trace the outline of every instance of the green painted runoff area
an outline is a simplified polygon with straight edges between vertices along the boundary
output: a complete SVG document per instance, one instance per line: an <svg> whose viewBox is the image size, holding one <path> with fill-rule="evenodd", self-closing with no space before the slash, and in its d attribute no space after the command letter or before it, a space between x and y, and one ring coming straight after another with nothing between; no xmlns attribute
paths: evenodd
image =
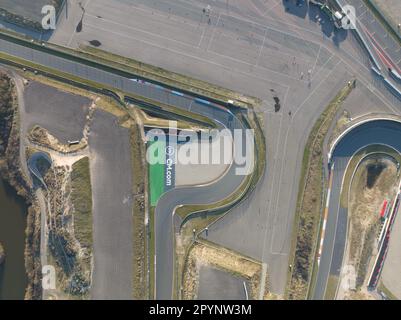
<svg viewBox="0 0 401 320"><path fill-rule="evenodd" d="M151 157L150 159L149 170L150 192L150 200L151 206L156 206L157 203L161 196L164 192L165 179L164 175L165 169L165 163L152 163L155 162ZM155 158L159 157L158 152L161 150L165 151L166 145L166 141L153 141L149 143L149 147L156 148L157 151L154 153L149 153L149 156L155 157ZM153 144L158 144L154 146Z"/></svg>

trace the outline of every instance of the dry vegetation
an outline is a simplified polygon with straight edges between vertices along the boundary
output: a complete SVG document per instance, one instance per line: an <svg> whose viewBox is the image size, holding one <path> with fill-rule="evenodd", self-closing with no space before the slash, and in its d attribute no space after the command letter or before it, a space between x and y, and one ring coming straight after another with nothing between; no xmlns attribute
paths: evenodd
<svg viewBox="0 0 401 320"><path fill-rule="evenodd" d="M133 212L133 225L134 231L133 244L134 268L133 295L135 299L147 299L149 295L149 290L147 272L147 252L148 244L146 240L145 214L145 210L147 210L146 191L145 185L147 185L146 176L147 178L145 158L145 147L141 132L143 129L139 124L135 123L131 125L131 154L133 165L133 193L134 197Z"/></svg>
<svg viewBox="0 0 401 320"><path fill-rule="evenodd" d="M372 295L367 292L359 291L355 292L350 292L345 295L344 300L375 300L375 299Z"/></svg>
<svg viewBox="0 0 401 320"><path fill-rule="evenodd" d="M77 204L71 200L74 199L71 186L71 168L67 166L65 167L54 167L46 173L45 180L48 189L47 194L47 198L49 206L49 213L47 217L47 224L49 231L49 238L50 260L54 260L55 264L58 283L57 287L73 298L87 298L89 293L91 274L91 244L92 244L90 223L88 232L88 226L80 224L80 219L74 220L80 215L85 215L84 221L92 216L86 212L92 199L85 196L85 201L77 208L73 209ZM74 188L82 189L83 184L87 185L89 177L89 167L85 167L85 157L79 166L80 168L83 163L84 169L75 172L74 184ZM77 222L77 233L75 234L74 222ZM78 181L81 186L76 186ZM84 178L85 182L81 182Z"/></svg>
<svg viewBox="0 0 401 320"><path fill-rule="evenodd" d="M83 249L87 250L86 255L90 256L93 244L92 221L92 192L90 172L89 159L88 157L84 157L72 165L71 180L71 200L73 208L73 214L74 234Z"/></svg>
<svg viewBox="0 0 401 320"><path fill-rule="evenodd" d="M18 194L26 199L28 203L32 200L30 196L30 189L19 167L19 148L20 144L19 135L19 116L17 107L18 103L15 91L14 83L8 75L0 70L0 173L1 177L5 179L17 190Z"/></svg>
<svg viewBox="0 0 401 320"><path fill-rule="evenodd" d="M35 199L32 205L28 209L26 234L25 257L25 267L29 281L25 295L25 299L30 300L40 300L42 297L42 268L40 258L40 236L41 232L40 209Z"/></svg>
<svg viewBox="0 0 401 320"><path fill-rule="evenodd" d="M328 144L329 146L332 145L333 142L335 138L336 138L343 132L347 125L351 120L350 116L348 112L349 111L344 110L341 114L337 120L336 124L332 131Z"/></svg>

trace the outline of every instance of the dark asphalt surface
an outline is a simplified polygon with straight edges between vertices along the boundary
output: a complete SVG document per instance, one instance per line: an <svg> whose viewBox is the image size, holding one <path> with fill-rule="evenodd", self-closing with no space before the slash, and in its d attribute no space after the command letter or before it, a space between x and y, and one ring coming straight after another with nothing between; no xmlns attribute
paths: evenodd
<svg viewBox="0 0 401 320"><path fill-rule="evenodd" d="M93 206L93 256L94 264L92 276L91 298L95 300L116 299L126 300L132 298L134 257L132 241L133 237L133 222L132 211L133 203L132 192L133 188L132 181L132 163L130 149L130 130L118 125L116 117L101 110L95 110L89 140L91 159L90 167L91 171Z"/></svg>
<svg viewBox="0 0 401 320"><path fill-rule="evenodd" d="M28 133L36 124L46 129L63 144L68 144L69 140L73 141L82 139L85 122L91 102L88 98L62 91L35 81L30 81L29 85L24 88L24 98L26 102L26 106L25 110L26 114L24 124Z"/></svg>
<svg viewBox="0 0 401 320"><path fill-rule="evenodd" d="M333 182L330 198L328 219L327 223L322 255L321 257L313 299L318 300L324 299L328 278L330 274L339 275L338 266L341 266L345 242L346 232L336 232L340 227L340 231L344 231L344 218L346 215L346 209L340 207L340 201L341 187L346 167L349 161L355 153L362 147L373 144L384 144L392 147L401 153L401 123L389 120L378 120L365 123L351 130L338 144L333 152L332 163L334 163Z"/></svg>
<svg viewBox="0 0 401 320"><path fill-rule="evenodd" d="M247 288L249 294L249 287L245 278L241 278L224 271L207 266L201 266L199 274L199 286L197 298L199 300L246 300L246 295L244 285L244 281Z"/></svg>
<svg viewBox="0 0 401 320"><path fill-rule="evenodd" d="M210 106L197 102L191 97L179 96L150 84L137 82L121 76L62 58L19 45L0 39L0 50L11 55L86 79L110 86L124 91L153 99L186 110L203 115L215 120L222 129L225 125L231 130L236 128L241 129L242 125L237 118L232 116L224 110L214 106ZM173 219L172 214L176 206L183 204L206 204L222 200L231 194L238 188L245 177L235 175L236 166L233 165L222 179L215 184L202 187L178 188L165 193L159 201L155 211L156 257L156 299L170 299L172 295L173 257L174 253L173 244Z"/></svg>

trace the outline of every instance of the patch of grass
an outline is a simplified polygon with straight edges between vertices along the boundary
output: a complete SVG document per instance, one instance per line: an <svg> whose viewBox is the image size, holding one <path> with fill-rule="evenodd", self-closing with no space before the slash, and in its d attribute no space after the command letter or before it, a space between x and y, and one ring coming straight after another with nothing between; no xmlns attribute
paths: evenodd
<svg viewBox="0 0 401 320"><path fill-rule="evenodd" d="M146 187L145 189L146 182L145 177L147 176L145 158L145 146L141 136L141 127L136 123L134 123L131 128L130 143L131 141L131 157L133 166L132 175L134 200L133 209L133 255L134 259L133 264L133 295L134 299L149 299L149 289L147 267L148 269L147 251L148 247L145 220L146 205L145 201L146 197L145 193Z"/></svg>
<svg viewBox="0 0 401 320"><path fill-rule="evenodd" d="M93 239L92 230L93 229L92 222L92 192L90 176L89 158L85 157L73 164L72 168L71 179L72 189L71 198L74 208L74 232L75 236L82 246L86 248L90 251L92 250Z"/></svg>
<svg viewBox="0 0 401 320"><path fill-rule="evenodd" d="M160 163L155 160L162 155L158 154L161 150L165 150L167 144L163 141L153 141L149 143L149 148L155 148L155 155L153 152L149 152L149 155L155 156L155 159L151 159L149 160L157 163L149 163L149 178L150 198L150 202L151 206L156 206L159 199L164 192L164 171L165 165L164 163Z"/></svg>
<svg viewBox="0 0 401 320"><path fill-rule="evenodd" d="M286 295L288 299L306 299L310 282L313 277L311 274L313 269L314 261L314 255L319 231L324 193L323 192L323 146L327 133L336 114L343 102L352 90L353 85L346 85L336 96L330 103L318 119L313 127L309 136L305 147L301 170L301 176L296 211L290 255L290 262L294 266L289 273Z"/></svg>
<svg viewBox="0 0 401 320"><path fill-rule="evenodd" d="M155 207L151 206L149 210L149 241L148 245L149 247L148 253L149 257L149 273L150 271L149 280L149 285L150 299L155 299L155 259L154 261L155 253L155 234L154 230L155 216Z"/></svg>

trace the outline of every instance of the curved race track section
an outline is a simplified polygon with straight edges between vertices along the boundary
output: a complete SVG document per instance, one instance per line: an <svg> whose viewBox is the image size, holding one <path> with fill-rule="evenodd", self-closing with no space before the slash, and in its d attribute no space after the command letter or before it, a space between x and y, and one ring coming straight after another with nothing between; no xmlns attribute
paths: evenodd
<svg viewBox="0 0 401 320"><path fill-rule="evenodd" d="M340 197L344 175L348 164L351 159L358 150L369 145L376 144L380 144L389 146L401 153L401 123L395 120L388 119L382 120L372 119L353 128L345 135L341 139L335 147L329 160L332 178L332 182L328 209L329 209L323 244L322 254L320 260L315 288L312 298L316 300L324 299L328 281L329 275L339 275L341 270L347 232L348 210L340 205Z"/></svg>
<svg viewBox="0 0 401 320"><path fill-rule="evenodd" d="M180 205L193 204L209 204L223 200L229 196L237 190L247 176L236 175L237 164L233 163L224 175L215 183L202 186L180 187L171 190L165 193L158 201L155 212L155 283L156 299L171 299L173 293L174 255L174 212L176 207ZM190 111L198 113L215 121L219 130L226 128L233 132L234 129L240 129L243 133L246 127L228 110L216 105L205 105L194 102L193 107ZM243 135L243 145L245 145L245 138Z"/></svg>

